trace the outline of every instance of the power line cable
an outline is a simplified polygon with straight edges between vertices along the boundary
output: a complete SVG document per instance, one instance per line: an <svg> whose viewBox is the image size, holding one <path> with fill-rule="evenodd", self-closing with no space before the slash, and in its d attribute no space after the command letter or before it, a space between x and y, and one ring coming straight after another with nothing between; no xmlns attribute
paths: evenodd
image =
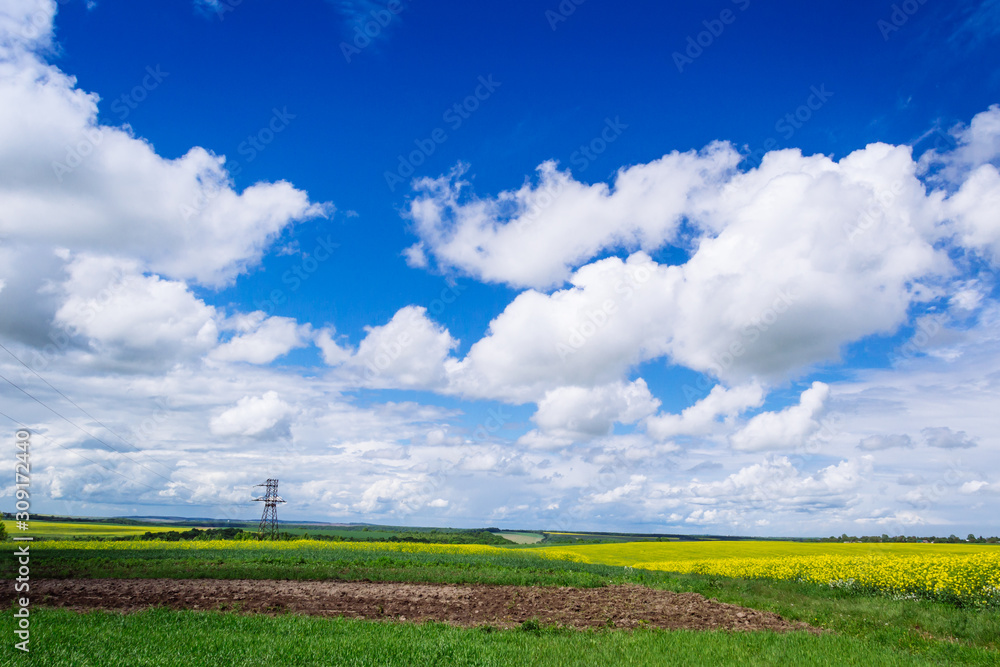
<svg viewBox="0 0 1000 667"><path fill-rule="evenodd" d="M133 478L81 454L75 450L65 446L53 439L39 432L23 422L1 411L0 415L31 433L32 437L36 436L69 452L105 470L122 478L127 481L144 487L159 494L163 489L157 488ZM234 505L250 507L251 503L247 501L240 503L218 504L195 503L189 500L188 504L200 507L211 508L230 507ZM192 489L181 482L170 480L166 480L191 492Z"/></svg>
<svg viewBox="0 0 1000 667"><path fill-rule="evenodd" d="M88 411L74 401L64 393L54 386L13 352L1 343L0 348L7 352L9 355L33 374L50 388L98 424L111 433L127 445L133 448L136 452L169 470L169 466L149 455L132 442L130 442L98 419Z"/></svg>
<svg viewBox="0 0 1000 667"><path fill-rule="evenodd" d="M39 436L51 443L81 458L110 472L121 477L127 481L140 485L157 492L161 490L139 481L131 478L118 471L108 467L81 454L32 429L26 424L0 411L0 416L4 417L28 431L34 436Z"/></svg>
<svg viewBox="0 0 1000 667"><path fill-rule="evenodd" d="M174 484L193 493L195 491L182 482L170 479L130 457L127 453L120 450L91 433L18 385L4 375L0 374L0 378L31 399L91 438L95 440L114 452L120 454L134 464L161 478L170 484ZM131 444L98 420L47 381L4 346L0 344L2 348L51 388L68 401L127 444ZM60 444L49 438L42 437L63 449L69 451L90 462L129 481L158 492L162 490L140 482L84 456ZM0 415L27 429L31 430L27 425L1 412ZM197 503L202 507L226 507L222 504L209 504ZM195 504L188 500L188 504ZM139 453L144 454L140 449Z"/></svg>
<svg viewBox="0 0 1000 667"><path fill-rule="evenodd" d="M174 482L171 479L133 459L126 453L114 447L95 435L83 428L19 386L4 375L0 374L0 378L24 394L85 434L113 451L117 452L136 465L163 479L168 482Z"/></svg>

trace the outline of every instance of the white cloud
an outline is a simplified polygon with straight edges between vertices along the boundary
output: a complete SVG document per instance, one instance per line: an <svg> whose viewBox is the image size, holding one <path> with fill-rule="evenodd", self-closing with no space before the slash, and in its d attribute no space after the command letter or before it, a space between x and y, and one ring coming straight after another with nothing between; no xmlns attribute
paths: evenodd
<svg viewBox="0 0 1000 667"><path fill-rule="evenodd" d="M559 285L569 278L571 270L603 251L616 248L654 250L674 239L692 193L735 168L741 157L729 145L715 143L700 152L672 153L650 163L619 170L612 188L602 183L590 185L575 181L568 171L560 171L553 161L538 166L538 182L488 198L463 197L470 184L460 181L464 167L445 177L417 180L418 195L407 212L421 241L409 254L415 261L430 253L442 266L458 268L484 281L508 283L513 286L543 288Z"/></svg>
<svg viewBox="0 0 1000 667"><path fill-rule="evenodd" d="M995 166L987 164L977 168L961 186L957 193L948 200L948 211L954 221L954 225L962 245L980 250L993 261L994 265L1000 265L1000 216L996 215L1000 207L1000 173Z"/></svg>
<svg viewBox="0 0 1000 667"><path fill-rule="evenodd" d="M821 362L837 360L844 345L870 335L892 333L907 321L911 306L926 299L927 287L954 270L944 252L933 247L940 238L942 192L926 194L908 148L874 144L835 162L824 156L805 157L793 149L768 154L758 169L730 176L693 194L688 202L690 221L702 233L689 260L681 265L658 265L640 251L627 259L608 258L583 266L570 276L571 287L546 294L531 290L521 293L490 325L489 334L475 344L454 371L454 388L464 394L536 401L546 391L562 385L598 385L622 379L636 364L660 357L737 385L757 378L785 380ZM530 247L544 247L553 258L549 269L561 275L565 267L554 249L534 240ZM615 228L625 235L629 219L626 206ZM479 221L483 202L469 204L468 215ZM475 222L472 227L494 229L494 223ZM487 242L470 232L477 248ZM477 269L487 271L486 259Z"/></svg>
<svg viewBox="0 0 1000 667"><path fill-rule="evenodd" d="M547 295L531 290L521 293L490 324L488 334L473 345L463 360L450 368L451 389L468 396L500 398L514 402L539 401L547 391L564 386L590 387L622 381L629 368L645 359L663 355L663 345L659 338L669 322L670 312L663 307L663 293L668 292L675 278L667 267L658 266L642 253L636 253L625 260L610 258L593 263L577 271L572 278L573 287Z"/></svg>
<svg viewBox="0 0 1000 667"><path fill-rule="evenodd" d="M287 435L287 419L296 412L293 407L281 399L276 391L269 391L258 397L246 396L240 399L235 406L211 418L210 429L215 436L276 436L278 431L283 431Z"/></svg>
<svg viewBox="0 0 1000 667"><path fill-rule="evenodd" d="M321 351L322 356L325 363L330 366L337 366L349 360L352 354L351 350L339 344L334 340L335 330L333 327L326 327L317 332L314 341L316 345Z"/></svg>
<svg viewBox="0 0 1000 667"><path fill-rule="evenodd" d="M981 480L976 480L963 483L958 492L965 494L973 494L981 491L985 489L990 490L991 486L989 483Z"/></svg>
<svg viewBox="0 0 1000 667"><path fill-rule="evenodd" d="M953 431L947 427L931 427L925 428L921 431L927 445L933 447L947 449L974 448L977 444L975 439L968 437L964 431Z"/></svg>
<svg viewBox="0 0 1000 667"><path fill-rule="evenodd" d="M100 358L156 364L171 363L180 358L200 356L216 344L218 333L215 310L193 295L185 283L141 274L135 262L80 254L66 265L68 276L56 289L62 293L62 303L55 315L55 323L85 337Z"/></svg>
<svg viewBox="0 0 1000 667"><path fill-rule="evenodd" d="M362 493L360 499L355 505L356 509L367 513L378 512L399 515L411 514L425 507L440 508L447 507L448 500L432 497L434 486L433 481L427 475L410 475L379 479L370 484Z"/></svg>
<svg viewBox="0 0 1000 667"><path fill-rule="evenodd" d="M26 50L50 47L52 34L51 28L58 4L54 0L7 0L0 9L0 49L4 50L8 56L24 56Z"/></svg>
<svg viewBox="0 0 1000 667"><path fill-rule="evenodd" d="M654 438L665 439L680 435L704 435L709 433L719 424L718 418L723 417L728 424L735 417L749 408L758 407L763 403L765 393L763 387L757 382L728 389L720 385L715 385L707 396L679 414L661 414L646 419L646 430Z"/></svg>
<svg viewBox="0 0 1000 667"><path fill-rule="evenodd" d="M398 311L387 324L366 328L366 335L349 361L349 365L364 385L376 387L428 388L442 386L446 381L446 366L451 350L459 344L445 329L428 318L424 307L406 306ZM328 344L324 352L334 362L342 358Z"/></svg>
<svg viewBox="0 0 1000 667"><path fill-rule="evenodd" d="M645 382L641 378L631 383L619 382L591 388L571 386L565 386L549 391L538 403L538 410L532 418L544 435L575 441L587 441L599 436L609 435L615 423L628 424L634 423L654 412L661 403L651 395Z"/></svg>
<svg viewBox="0 0 1000 667"><path fill-rule="evenodd" d="M641 492L647 479L644 475L632 475L628 483L603 493L593 495L589 500L597 504L603 504L617 502L630 497Z"/></svg>
<svg viewBox="0 0 1000 667"><path fill-rule="evenodd" d="M237 362L248 362L256 364L266 364L296 348L304 347L312 338L310 325L298 325L295 319L284 317L268 317L245 333L234 337L211 352L210 358L218 361ZM263 312L257 311L262 316Z"/></svg>
<svg viewBox="0 0 1000 667"><path fill-rule="evenodd" d="M921 525L927 523L926 519L922 516L911 511L898 511L884 516L859 518L854 521L860 524L872 524L880 526L890 526L898 530L903 527L907 527Z"/></svg>
<svg viewBox="0 0 1000 667"><path fill-rule="evenodd" d="M731 436L731 443L735 449L743 451L756 451L794 448L804 446L808 438L819 430L820 426L818 419L822 412L830 391L828 385L817 381L801 394L799 403L777 412L764 412L753 417L742 429Z"/></svg>
<svg viewBox="0 0 1000 667"><path fill-rule="evenodd" d="M1000 105L994 104L987 110L976 115L968 126L959 123L949 131L955 145L945 151L933 150L926 152L920 159L920 168L933 182L958 185L974 170L983 165L996 162L1000 156Z"/></svg>
<svg viewBox="0 0 1000 667"><path fill-rule="evenodd" d="M215 11L220 9L223 3L223 0L194 0L195 6L205 11L210 10Z"/></svg>

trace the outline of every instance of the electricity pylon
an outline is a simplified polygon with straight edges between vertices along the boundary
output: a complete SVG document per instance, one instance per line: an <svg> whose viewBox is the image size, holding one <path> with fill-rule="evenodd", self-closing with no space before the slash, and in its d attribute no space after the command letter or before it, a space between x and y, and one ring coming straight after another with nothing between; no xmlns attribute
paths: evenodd
<svg viewBox="0 0 1000 667"><path fill-rule="evenodd" d="M265 487L265 496L252 499L256 501L264 502L264 509L260 521L258 534L260 539L278 539L277 512L277 503L287 502L277 495L278 480L269 478L264 484L255 485L255 487Z"/></svg>

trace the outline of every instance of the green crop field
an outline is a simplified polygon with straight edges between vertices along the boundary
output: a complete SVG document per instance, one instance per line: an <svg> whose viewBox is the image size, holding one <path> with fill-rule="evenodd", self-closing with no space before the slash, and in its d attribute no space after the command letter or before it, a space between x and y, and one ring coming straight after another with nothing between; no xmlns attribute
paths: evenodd
<svg viewBox="0 0 1000 667"><path fill-rule="evenodd" d="M296 616L242 616L230 613L152 610L131 615L98 612L82 614L60 610L37 612L34 664L63 667L75 665L161 665L178 666L330 665L347 666L392 665L501 665L578 666L626 664L639 666L740 664L745 665L935 665L934 653L921 657L858 638L833 634L818 637L802 633L779 634L675 631L582 631L528 628L511 630L461 629L441 624L405 624ZM989 654L968 651L971 663L988 664ZM946 660L957 654L947 651L940 656Z"/></svg>

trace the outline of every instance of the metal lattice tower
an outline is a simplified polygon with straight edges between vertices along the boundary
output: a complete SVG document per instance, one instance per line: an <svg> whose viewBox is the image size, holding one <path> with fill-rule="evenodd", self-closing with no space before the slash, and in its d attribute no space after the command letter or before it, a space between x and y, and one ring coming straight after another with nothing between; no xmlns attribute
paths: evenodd
<svg viewBox="0 0 1000 667"><path fill-rule="evenodd" d="M278 479L268 478L264 484L255 485L255 487L265 487L265 495L252 500L254 501L264 502L264 508L259 525L259 539L278 539L277 512L277 503L287 502L277 495L278 483Z"/></svg>

